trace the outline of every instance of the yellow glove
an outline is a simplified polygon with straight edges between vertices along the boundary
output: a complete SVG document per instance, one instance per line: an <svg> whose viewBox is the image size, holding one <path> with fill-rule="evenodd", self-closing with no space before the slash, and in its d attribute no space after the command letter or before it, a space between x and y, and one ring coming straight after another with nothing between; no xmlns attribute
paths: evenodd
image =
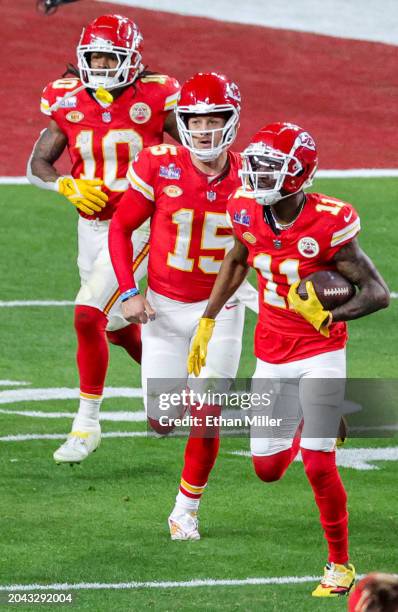
<svg viewBox="0 0 398 612"><path fill-rule="evenodd" d="M306 281L306 288L308 296L308 299L303 299L298 295L297 291L300 281L298 281L291 286L288 295L288 301L290 306L313 326L318 331L325 337L329 337L329 331L328 327L332 321L332 315L330 311L325 310L317 296L312 281Z"/></svg>
<svg viewBox="0 0 398 612"><path fill-rule="evenodd" d="M82 179L76 179L67 176L61 177L57 180L56 185L58 192L66 197L75 207L89 215L92 215L96 212L100 212L105 206L108 200L108 196L97 187L103 186L103 181L99 179L90 180Z"/></svg>
<svg viewBox="0 0 398 612"><path fill-rule="evenodd" d="M201 318L199 322L198 329L192 343L190 352L188 357L187 364L188 371L191 375L193 372L195 376L199 376L202 367L206 365L207 347L212 336L215 323L215 319Z"/></svg>

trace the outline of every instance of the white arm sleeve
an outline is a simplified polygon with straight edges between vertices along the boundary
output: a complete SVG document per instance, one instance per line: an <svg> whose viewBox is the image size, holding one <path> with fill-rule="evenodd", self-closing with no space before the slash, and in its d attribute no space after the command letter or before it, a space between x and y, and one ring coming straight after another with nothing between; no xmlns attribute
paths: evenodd
<svg viewBox="0 0 398 612"><path fill-rule="evenodd" d="M258 302L259 298L257 289L251 285L247 279L240 285L234 295L238 300L253 311L258 314L259 310L259 306Z"/></svg>

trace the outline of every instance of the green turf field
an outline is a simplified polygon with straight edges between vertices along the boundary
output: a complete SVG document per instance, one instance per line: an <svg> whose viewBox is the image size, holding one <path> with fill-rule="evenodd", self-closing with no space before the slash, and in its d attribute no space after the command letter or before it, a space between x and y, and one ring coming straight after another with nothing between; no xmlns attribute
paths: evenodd
<svg viewBox="0 0 398 612"><path fill-rule="evenodd" d="M243 580L249 578L311 577L320 575L327 554L310 489L299 462L291 466L282 482L267 486L255 477L249 458L230 453L248 449L247 439L223 439L220 456L203 500L200 516L202 541L189 543L168 541L167 519L179 482L184 443L181 439L105 437L98 452L79 467L55 466L51 458L59 439L5 440L6 436L67 433L72 419L55 413L71 413L77 408L75 399L23 401L24 390L78 388L78 379L74 361L75 343L71 307L29 307L0 308L1 328L0 381L26 381L25 388L13 384L0 386L0 514L1 526L0 585L107 583L115 588L74 590L75 609L99 611L143 610L251 610L280 611L345 610L345 600L314 601L309 595L314 581L288 584L177 586L179 582L195 580ZM3 220L0 300L72 300L77 290L75 211L57 195L26 186L2 186L0 206ZM350 440L346 448L391 449L390 458L370 464L376 470L340 469L349 495L352 559L361 574L373 570L396 571L397 523L397 440L383 439ZM393 291L398 291L395 269L398 256L398 221L393 207L398 181L393 179L319 180L315 189L351 201L360 212L363 230L360 242L378 266ZM351 377L395 378L398 304L394 298L389 309L350 325L349 372ZM139 370L120 349L112 347L107 387L139 387ZM248 313L240 376L250 376L254 367L251 336L255 317ZM105 400L104 412L142 411L141 400L119 398ZM101 426L105 433L145 432L144 422L104 421ZM168 588L157 588L130 583L173 582ZM6 391L20 392L6 403ZM41 606L22 606L27 611Z"/></svg>

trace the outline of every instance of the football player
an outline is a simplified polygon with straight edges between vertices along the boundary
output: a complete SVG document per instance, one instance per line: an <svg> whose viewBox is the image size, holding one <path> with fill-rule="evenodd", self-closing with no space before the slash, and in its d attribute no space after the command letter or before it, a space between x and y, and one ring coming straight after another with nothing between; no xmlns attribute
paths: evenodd
<svg viewBox="0 0 398 612"><path fill-rule="evenodd" d="M281 479L300 448L307 477L312 487L329 550L329 555L322 581L312 593L318 597L334 597L348 593L354 583L355 571L348 557L348 521L346 493L336 467L335 454L336 433L341 414L338 409L343 400L346 371L345 347L347 339L346 321L358 318L386 307L390 301L387 286L372 262L358 245L357 235L360 229L359 216L351 205L330 196L303 192L311 183L317 167L317 150L313 139L304 129L288 123L273 123L257 133L243 155L242 185L229 201L228 210L233 226L235 244L224 260L194 340L188 362L189 371L198 372L205 362L207 347L213 328L217 331L217 315L245 277L250 266L257 270L260 297L260 312L255 334L255 350L257 365L253 380L252 390L278 391L270 409L278 408L282 421L279 430L267 430L255 424L251 429L251 453L256 474L266 483ZM312 283L307 282L308 299L302 299L297 292L299 280L318 270L337 270L360 289L348 302L330 311L325 310L316 295ZM327 417L329 424L327 430L322 426Z"/></svg>
<svg viewBox="0 0 398 612"><path fill-rule="evenodd" d="M173 110L180 87L175 79L145 70L142 61L143 38L136 24L129 19L119 15L103 15L83 29L77 49L78 67L77 77L59 79L45 86L41 102L41 111L51 119L34 147L28 166L28 179L40 188L58 192L78 210L78 264L81 282L81 288L76 298L75 325L78 340L77 359L80 381L80 405L67 440L54 454L56 463L73 463L83 461L100 443L99 413L108 363L108 342L122 346L138 364L141 358L140 327L123 319L118 299L117 283L110 260L107 241L110 220L117 205L128 185L126 175L129 163L142 147L162 143L164 131L178 139ZM148 248L148 228L141 228L135 235L135 260L130 262L137 281L145 274ZM66 147L73 163L70 176L60 176L54 165Z"/></svg>
<svg viewBox="0 0 398 612"><path fill-rule="evenodd" d="M142 330L143 353L142 362L142 382L149 421L156 432L168 431L173 422L164 423L151 404L154 379L163 379L160 386L163 393L181 392L187 383L186 361L199 314L204 308L223 258L233 242L226 214L227 198L239 184L240 155L228 150L235 138L238 127L241 101L238 86L223 75L215 73L198 73L183 85L176 111L178 129L183 146L158 145L144 150L138 154L128 173L131 186L124 195L111 222L109 240L111 258L119 283L124 317L130 321L144 323ZM172 540L199 540L197 513L199 504L219 448L218 431L208 432L201 428L202 419L198 419L197 428L193 427L187 444L181 482L174 509L169 519ZM244 316L243 298L254 298L257 311L257 293L247 282L240 297L234 294L219 314L206 368L202 373L203 379L217 378L228 381L236 376L240 356ZM139 293L129 263L132 257L131 233L148 218L152 219L148 271L148 290L145 297ZM191 404L191 414L219 414L220 407L211 403L199 409Z"/></svg>
<svg viewBox="0 0 398 612"><path fill-rule="evenodd" d="M398 576L396 575L375 572L364 577L355 587L350 595L348 603L348 612L397 612L398 608Z"/></svg>

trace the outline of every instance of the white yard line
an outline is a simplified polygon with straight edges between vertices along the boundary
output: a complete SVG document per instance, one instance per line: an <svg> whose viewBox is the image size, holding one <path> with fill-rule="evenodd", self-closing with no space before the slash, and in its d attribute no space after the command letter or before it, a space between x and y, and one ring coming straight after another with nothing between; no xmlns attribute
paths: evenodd
<svg viewBox="0 0 398 612"><path fill-rule="evenodd" d="M0 301L0 307L6 308L23 307L33 307L37 306L42 307L51 307L70 306L74 306L74 301L66 301L44 300L15 300L11 301Z"/></svg>
<svg viewBox="0 0 398 612"><path fill-rule="evenodd" d="M398 8L396 0L383 0L383 3L376 3L372 0L361 0L359 9L358 0L322 0L321 4L318 0L285 0L281 2L260 2L256 0L245 0L244 4L227 0L157 0L107 0L114 4L157 10L186 15L207 17L222 21L241 23L327 35L342 38L377 41L398 45Z"/></svg>
<svg viewBox="0 0 398 612"><path fill-rule="evenodd" d="M381 469L373 464L374 461L398 461L398 446L396 447L372 448L356 448L352 449L344 448L338 448L336 452L336 462L338 466L343 467L350 468L361 471L376 470ZM251 457L251 453L248 451L231 451L229 454L247 457ZM300 452L295 459L295 461L302 461L301 454Z"/></svg>
<svg viewBox="0 0 398 612"><path fill-rule="evenodd" d="M319 170L316 175L316 179L329 178L334 178L338 179L343 178L385 178L398 177L398 169L386 169L378 168L376 169L349 169L339 170L329 169Z"/></svg>
<svg viewBox="0 0 398 612"><path fill-rule="evenodd" d="M19 442L41 440L58 440L65 439L66 433L60 434L21 434L1 436L0 438L0 442ZM109 432L101 434L101 438L123 438L146 437L156 437L157 434L150 432L144 431L142 432Z"/></svg>
<svg viewBox="0 0 398 612"><path fill-rule="evenodd" d="M25 185L29 184L29 182L25 176L1 176L0 179L0 184L7 185Z"/></svg>
<svg viewBox="0 0 398 612"><path fill-rule="evenodd" d="M316 175L316 179L329 178L385 178L398 177L398 168L366 168L360 169L329 169L319 170ZM0 176L0 185L28 185L29 183L25 176Z"/></svg>
<svg viewBox="0 0 398 612"><path fill-rule="evenodd" d="M20 300L16 301L0 301L0 308L28 307L52 307L73 306L75 302L71 301L57 301L53 300L41 301L25 301ZM398 296L398 292L393 291L390 295L395 300ZM0 385L1 387L1 380Z"/></svg>
<svg viewBox="0 0 398 612"><path fill-rule="evenodd" d="M27 386L31 385L31 383L26 381L22 381L4 380L0 380L0 387L3 386Z"/></svg>
<svg viewBox="0 0 398 612"><path fill-rule="evenodd" d="M336 462L338 466L362 471L379 470L378 466L372 463L376 461L398 461L398 446L396 447L374 448L361 448L347 449L341 448L337 449L336 458ZM65 433L57 434L20 434L0 436L0 442L20 442L44 440L58 440L65 439ZM154 432L143 431L139 432L123 432L119 431L102 433L101 438L124 438L147 437L156 438L160 436ZM231 451L226 454L250 457L251 455L249 451ZM186 432L178 431L173 434L173 438L186 436ZM294 461L302 461L300 452Z"/></svg>
<svg viewBox="0 0 398 612"><path fill-rule="evenodd" d="M80 395L80 388L48 388L26 389L15 389L0 391L0 404L15 403L25 401L40 401L55 400L78 399ZM115 387L104 387L104 398L143 398L142 388Z"/></svg>
<svg viewBox="0 0 398 612"><path fill-rule="evenodd" d="M105 583L65 583L43 584L26 584L0 585L0 591L46 591L50 590L59 591L86 590L129 590L147 588L151 589L174 588L211 587L227 586L268 585L280 585L299 584L313 582L318 582L319 576L279 576L277 577L264 577L240 579L194 579L186 581L161 581L139 582Z"/></svg>
<svg viewBox="0 0 398 612"><path fill-rule="evenodd" d="M99 415L100 421L127 422L146 422L146 415L144 411L123 411L103 412L101 411ZM20 410L12 410L0 409L0 414L14 415L37 418L53 419L66 418L74 418L77 414L74 412L48 412L42 411Z"/></svg>

